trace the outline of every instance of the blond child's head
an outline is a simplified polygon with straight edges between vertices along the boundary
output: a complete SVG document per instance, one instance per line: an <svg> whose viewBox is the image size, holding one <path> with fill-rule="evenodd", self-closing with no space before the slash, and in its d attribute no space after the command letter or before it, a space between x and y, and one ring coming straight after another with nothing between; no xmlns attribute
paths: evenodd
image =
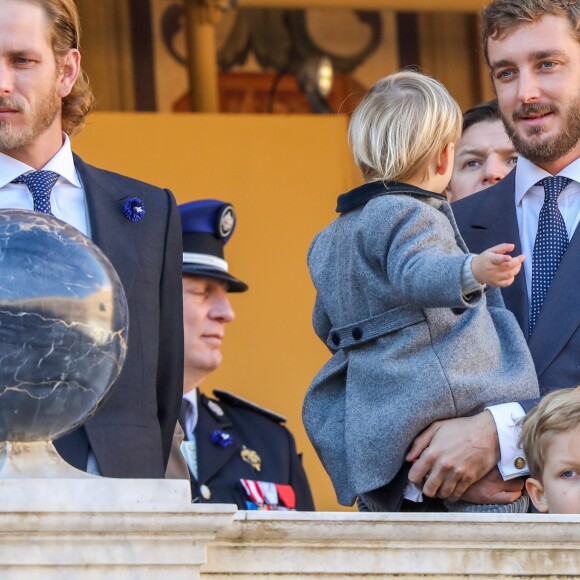
<svg viewBox="0 0 580 580"><path fill-rule="evenodd" d="M402 71L379 80L366 95L353 114L349 128L349 142L356 162L366 181L398 181L409 182L434 191L443 190L450 179L441 173L444 169L450 176L452 168L438 166L437 162L447 163L445 156L451 156L451 167L453 163L453 147L461 135L462 114L459 106L441 83L425 75L411 71ZM438 184L447 178L441 189ZM433 176L432 182L424 181Z"/></svg>
<svg viewBox="0 0 580 580"><path fill-rule="evenodd" d="M580 513L580 387L572 389L565 389L552 392L543 398L539 405L528 414L523 422L520 440L526 456L531 477L526 482L526 487L533 503L540 512L561 513Z"/></svg>

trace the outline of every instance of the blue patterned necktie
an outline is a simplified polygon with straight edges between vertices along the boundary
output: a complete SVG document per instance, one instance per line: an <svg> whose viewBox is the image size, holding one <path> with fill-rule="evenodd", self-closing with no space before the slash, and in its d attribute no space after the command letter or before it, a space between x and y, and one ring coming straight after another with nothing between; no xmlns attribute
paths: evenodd
<svg viewBox="0 0 580 580"><path fill-rule="evenodd" d="M40 170L29 173L18 177L12 181L12 183L21 184L25 184L33 196L34 210L43 213L51 214L51 207L50 196L53 188L60 175L52 171Z"/></svg>
<svg viewBox="0 0 580 580"><path fill-rule="evenodd" d="M568 245L568 236L565 223L557 203L558 197L563 190L572 180L561 176L544 178L536 184L544 187L545 199L539 215L538 227L533 250L532 269L532 295L529 325L529 333L531 336L549 287L554 277Z"/></svg>

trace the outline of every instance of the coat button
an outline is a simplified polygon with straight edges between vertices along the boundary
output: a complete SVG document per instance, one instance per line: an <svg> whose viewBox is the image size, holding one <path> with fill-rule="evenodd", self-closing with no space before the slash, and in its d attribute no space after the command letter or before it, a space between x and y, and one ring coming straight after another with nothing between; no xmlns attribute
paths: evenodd
<svg viewBox="0 0 580 580"><path fill-rule="evenodd" d="M340 337L338 333L339 332L333 332L331 335L331 340L334 345L337 346L340 344Z"/></svg>
<svg viewBox="0 0 580 580"><path fill-rule="evenodd" d="M203 499L208 500L211 498L211 492L208 486L204 484L200 486L200 493L203 498Z"/></svg>
<svg viewBox="0 0 580 580"><path fill-rule="evenodd" d="M363 335L363 332L361 328L357 327L356 327L352 329L352 337L357 341L361 339Z"/></svg>
<svg viewBox="0 0 580 580"><path fill-rule="evenodd" d="M522 457L517 457L514 462L514 466L519 470L524 469L526 466L526 462L524 458Z"/></svg>

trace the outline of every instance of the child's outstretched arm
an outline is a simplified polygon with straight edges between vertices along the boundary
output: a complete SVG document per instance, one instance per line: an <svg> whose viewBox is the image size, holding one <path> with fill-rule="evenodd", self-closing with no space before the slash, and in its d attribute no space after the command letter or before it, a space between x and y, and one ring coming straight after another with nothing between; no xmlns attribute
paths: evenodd
<svg viewBox="0 0 580 580"><path fill-rule="evenodd" d="M513 257L507 254L515 249L515 244L503 243L486 250L473 258L471 265L473 274L479 283L495 287L505 287L509 286L513 283L515 276L519 273L522 264L525 258L523 254Z"/></svg>

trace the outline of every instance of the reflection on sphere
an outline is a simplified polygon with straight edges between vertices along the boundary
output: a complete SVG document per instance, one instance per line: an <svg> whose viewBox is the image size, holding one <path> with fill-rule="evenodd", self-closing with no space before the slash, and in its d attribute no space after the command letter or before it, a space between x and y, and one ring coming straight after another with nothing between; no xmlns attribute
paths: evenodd
<svg viewBox="0 0 580 580"><path fill-rule="evenodd" d="M48 215L26 210L0 210L0 441L35 441L52 440L78 426L91 415L120 372L125 357L128 319L125 295L117 275L109 261L93 242L68 224Z"/></svg>

